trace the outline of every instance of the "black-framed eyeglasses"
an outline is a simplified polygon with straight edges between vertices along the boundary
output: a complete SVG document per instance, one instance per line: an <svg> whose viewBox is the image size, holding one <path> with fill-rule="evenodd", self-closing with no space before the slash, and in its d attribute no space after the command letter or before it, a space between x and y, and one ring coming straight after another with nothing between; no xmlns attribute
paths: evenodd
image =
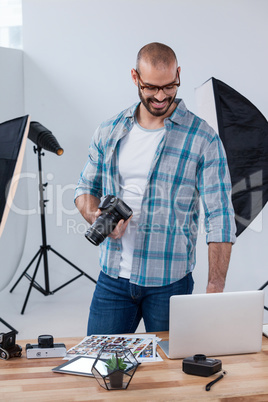
<svg viewBox="0 0 268 402"><path fill-rule="evenodd" d="M156 95L159 91L159 90L163 90L163 91L166 95L171 96L175 95L175 94L177 90L180 85L180 78L178 70L177 73L178 82L173 82L164 86L149 85L145 85L140 76L138 72L135 70L137 74L140 88L146 96L152 96Z"/></svg>

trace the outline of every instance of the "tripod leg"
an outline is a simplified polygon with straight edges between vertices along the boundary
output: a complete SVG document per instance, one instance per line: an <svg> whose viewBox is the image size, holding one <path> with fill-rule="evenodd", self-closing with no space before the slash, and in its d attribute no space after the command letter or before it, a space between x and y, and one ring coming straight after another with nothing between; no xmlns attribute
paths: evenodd
<svg viewBox="0 0 268 402"><path fill-rule="evenodd" d="M56 255L62 259L67 263L80 272L82 276L83 275L86 276L86 277L96 284L97 283L96 280L91 277L70 261L66 258L51 247L50 246L50 250L56 254Z"/></svg>
<svg viewBox="0 0 268 402"><path fill-rule="evenodd" d="M11 294L12 292L15 288L26 273L27 271L33 263L38 256L42 251L41 248L39 250L28 265L19 278L10 291Z"/></svg>
<svg viewBox="0 0 268 402"><path fill-rule="evenodd" d="M31 292L35 279L41 260L43 254L43 250L41 249L40 248L40 253L35 270L30 284L29 287L25 300L21 313L22 314L24 314L25 309Z"/></svg>
<svg viewBox="0 0 268 402"><path fill-rule="evenodd" d="M267 285L268 287L268 281L262 285L258 290L263 290Z"/></svg>

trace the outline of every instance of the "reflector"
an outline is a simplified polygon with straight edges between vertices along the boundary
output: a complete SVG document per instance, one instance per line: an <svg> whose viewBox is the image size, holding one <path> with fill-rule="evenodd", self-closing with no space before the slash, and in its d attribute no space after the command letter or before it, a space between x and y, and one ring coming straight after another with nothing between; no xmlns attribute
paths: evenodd
<svg viewBox="0 0 268 402"><path fill-rule="evenodd" d="M20 185L19 181L24 155L29 128L30 116L23 116L0 124L0 238L1 271L0 280L0 291L9 283L18 267L22 254L24 246L27 223L27 214L22 212L24 207L26 211L27 197L27 192L25 187ZM20 214L10 211L14 200L15 195L19 197ZM16 194L17 187L18 191Z"/></svg>
<svg viewBox="0 0 268 402"><path fill-rule="evenodd" d="M223 82L215 78L211 78L200 87L196 89L196 96L198 108L198 115L206 120L215 130L219 135L225 147L232 184L232 200L236 216L237 231L236 235L239 236L260 212L265 205L268 199L268 122L262 114L249 100L232 88Z"/></svg>

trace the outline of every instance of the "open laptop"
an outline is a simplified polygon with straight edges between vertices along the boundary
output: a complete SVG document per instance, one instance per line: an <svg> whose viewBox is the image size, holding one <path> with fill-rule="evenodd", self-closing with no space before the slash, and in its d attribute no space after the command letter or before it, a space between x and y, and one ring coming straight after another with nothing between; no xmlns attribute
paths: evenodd
<svg viewBox="0 0 268 402"><path fill-rule="evenodd" d="M189 357L198 354L204 354L208 356L216 356L234 354L240 354L257 352L261 350L262 342L263 317L264 305L264 291L254 291L229 292L205 294L198 294L174 296L170 297L170 320L169 341L161 341L158 343L168 357L172 359Z"/></svg>

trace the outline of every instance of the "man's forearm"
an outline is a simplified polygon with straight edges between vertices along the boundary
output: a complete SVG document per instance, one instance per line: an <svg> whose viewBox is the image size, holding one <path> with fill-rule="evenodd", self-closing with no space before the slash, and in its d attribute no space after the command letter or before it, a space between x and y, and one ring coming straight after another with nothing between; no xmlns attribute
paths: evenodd
<svg viewBox="0 0 268 402"><path fill-rule="evenodd" d="M225 285L225 281L228 269L231 253L232 247L232 243L215 243L211 242L208 247L209 263L209 273L208 278L207 293L211 293L222 292Z"/></svg>
<svg viewBox="0 0 268 402"><path fill-rule="evenodd" d="M98 204L99 206L100 201L98 198L92 195L88 194L85 194L78 196L75 201L76 206L79 211L86 220L87 222L91 224L95 221L96 217L95 214L98 209Z"/></svg>

